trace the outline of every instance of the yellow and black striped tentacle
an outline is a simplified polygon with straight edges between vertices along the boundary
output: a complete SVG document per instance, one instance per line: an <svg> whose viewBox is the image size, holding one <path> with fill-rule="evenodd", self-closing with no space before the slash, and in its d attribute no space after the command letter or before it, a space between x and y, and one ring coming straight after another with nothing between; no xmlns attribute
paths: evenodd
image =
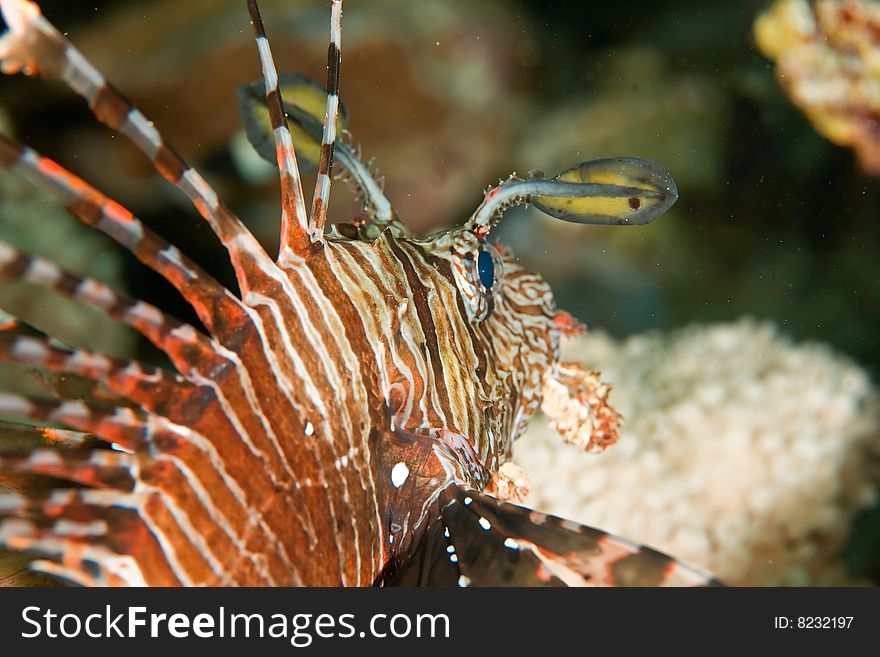
<svg viewBox="0 0 880 657"><path fill-rule="evenodd" d="M81 278L69 273L50 261L25 255L7 243L0 241L0 277L12 280L20 280L48 287L63 295L103 311L112 318L134 329L143 335L167 355L182 374L186 375L196 367L214 362L217 356L213 346L204 335L192 326L169 317L153 305L118 294L106 285L91 278Z"/></svg>
<svg viewBox="0 0 880 657"><path fill-rule="evenodd" d="M216 323L219 318L231 319L242 315L237 298L194 262L169 243L154 233L122 206L52 160L0 134L0 168L6 168L19 173L57 197L73 215L83 223L103 232L130 251L141 261L169 281L191 305L204 325L215 335L220 332Z"/></svg>
<svg viewBox="0 0 880 657"><path fill-rule="evenodd" d="M283 106L277 70L256 0L248 0L247 5L254 31L262 69L267 106L276 147L276 159L281 179L282 213L280 263L291 257L295 261L302 257L314 232L306 211L301 178L290 131Z"/></svg>
<svg viewBox="0 0 880 657"><path fill-rule="evenodd" d="M483 201L466 224L467 228L483 235L487 234L499 219L506 208L523 203L532 203L540 210L556 218L573 223L604 225L643 225L651 222L671 207L678 198L677 188L671 176L659 165L651 161L633 157L599 159L581 163L564 171L552 179L544 179L542 172L537 172L529 179L520 179L514 175L488 192Z"/></svg>
<svg viewBox="0 0 880 657"><path fill-rule="evenodd" d="M463 586L716 586L721 584L709 574L651 548L619 538L602 531L516 505L501 502L483 493L453 486L440 505L438 516L408 560L384 577L385 583L394 585Z"/></svg>
<svg viewBox="0 0 880 657"><path fill-rule="evenodd" d="M182 377L162 369L137 362L123 360L81 349L69 349L53 343L48 340L30 336L0 334L0 360L24 364L56 372L75 375L101 382L114 393L127 400L154 412L169 404L179 402L189 386Z"/></svg>
<svg viewBox="0 0 880 657"><path fill-rule="evenodd" d="M254 280L271 261L257 240L237 217L219 198L216 192L198 171L187 163L162 137L152 122L94 68L83 55L42 16L39 7L29 0L0 0L0 7L9 29L0 39L0 60L3 72L9 74L19 72L61 80L86 100L98 120L129 138L150 160L161 175L184 192L227 249L241 289L246 292Z"/></svg>
<svg viewBox="0 0 880 657"><path fill-rule="evenodd" d="M323 235L328 209L332 178L331 179L336 138L337 118L339 110L339 82L342 52L341 35L342 0L332 0L330 43L328 47L328 72L326 84L327 103L323 127L316 185L314 193L311 220L313 237Z"/></svg>

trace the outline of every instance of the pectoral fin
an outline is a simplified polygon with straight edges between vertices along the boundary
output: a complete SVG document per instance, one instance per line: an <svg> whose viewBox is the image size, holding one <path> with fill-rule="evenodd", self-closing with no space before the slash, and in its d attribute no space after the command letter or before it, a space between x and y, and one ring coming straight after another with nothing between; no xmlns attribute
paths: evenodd
<svg viewBox="0 0 880 657"><path fill-rule="evenodd" d="M538 512L525 507L500 502L488 495L456 486L444 501L438 515L404 561L382 581L385 585L425 586L707 586L720 584L711 575L655 550L611 535L605 532Z"/></svg>

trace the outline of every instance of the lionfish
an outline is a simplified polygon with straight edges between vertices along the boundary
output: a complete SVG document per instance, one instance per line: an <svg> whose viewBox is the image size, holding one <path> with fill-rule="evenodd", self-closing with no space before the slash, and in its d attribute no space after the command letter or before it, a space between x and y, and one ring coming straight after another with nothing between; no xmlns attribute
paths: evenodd
<svg viewBox="0 0 880 657"><path fill-rule="evenodd" d="M574 318L556 308L549 285L487 239L507 207L527 202L560 219L583 223L646 224L676 202L677 189L663 168L636 157L598 160L577 165L554 178L512 176L490 190L464 226L419 240L401 222L358 152L338 137L342 1L333 0L324 115L285 101L256 0L247 0L263 77L242 95L266 103L281 190L281 246L274 260L204 178L165 141L152 122L102 76L29 0L0 0L8 30L0 39L2 70L59 80L85 99L98 120L131 140L162 176L186 195L228 251L240 292L233 293L117 203L55 162L0 135L0 163L55 195L81 222L105 233L170 282L192 307L203 327L176 320L159 309L0 242L0 274L39 284L93 307L141 333L167 356L175 371L65 346L17 320L0 332L2 360L99 382L95 398L63 399L0 394L0 414L28 424L6 425L5 434L38 436L42 444L21 448L21 441L0 441L0 480L14 491L0 495L0 547L32 555L31 570L79 585L702 585L716 582L710 576L650 548L511 503L522 500L522 474L510 461L512 445L540 404L565 439L597 452L615 440L618 415L607 405L608 387L575 363L559 363L559 338L579 329ZM364 221L326 225L334 156L364 200ZM314 148L318 177L311 206L307 209L289 121ZM53 482L48 486L21 486L30 476ZM260 130L248 129L259 147Z"/></svg>

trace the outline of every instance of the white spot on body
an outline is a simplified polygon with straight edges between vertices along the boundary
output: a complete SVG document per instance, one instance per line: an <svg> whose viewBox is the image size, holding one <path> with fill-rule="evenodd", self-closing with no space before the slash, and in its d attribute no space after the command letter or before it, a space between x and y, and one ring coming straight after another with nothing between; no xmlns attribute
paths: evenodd
<svg viewBox="0 0 880 657"><path fill-rule="evenodd" d="M510 549L517 550L519 549L519 543L515 540L511 538L506 538L504 542L504 546Z"/></svg>
<svg viewBox="0 0 880 657"><path fill-rule="evenodd" d="M491 529L491 525L487 519L483 517L479 517L479 523L482 529L487 531Z"/></svg>
<svg viewBox="0 0 880 657"><path fill-rule="evenodd" d="M459 560L457 555L453 553L453 554L450 555L449 559L451 563L458 563Z"/></svg>
<svg viewBox="0 0 880 657"><path fill-rule="evenodd" d="M563 520L559 523L562 528L572 532L579 532L581 527L579 524L569 520Z"/></svg>
<svg viewBox="0 0 880 657"><path fill-rule="evenodd" d="M459 587L466 587L470 586L471 582L470 578L462 574L459 578L457 583Z"/></svg>
<svg viewBox="0 0 880 657"><path fill-rule="evenodd" d="M391 476L392 485L396 488L400 488L407 480L409 473L409 469L406 464L402 462L399 462L392 467Z"/></svg>
<svg viewBox="0 0 880 657"><path fill-rule="evenodd" d="M464 498L464 503L467 507L468 506L473 502L473 499L469 496L468 496Z"/></svg>
<svg viewBox="0 0 880 657"><path fill-rule="evenodd" d="M315 431L314 426L310 421L307 421L305 425L304 430L305 435L309 437L313 435L314 435Z"/></svg>

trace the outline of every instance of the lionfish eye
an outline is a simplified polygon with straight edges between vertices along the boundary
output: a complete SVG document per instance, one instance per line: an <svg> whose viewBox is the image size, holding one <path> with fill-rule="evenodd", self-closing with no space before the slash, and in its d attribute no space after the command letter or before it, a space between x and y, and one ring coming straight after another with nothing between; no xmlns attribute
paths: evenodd
<svg viewBox="0 0 880 657"><path fill-rule="evenodd" d="M494 264L488 251L482 250L478 253L477 264L479 278L484 288L491 289L494 284Z"/></svg>
<svg viewBox="0 0 880 657"><path fill-rule="evenodd" d="M490 315L495 306L496 297L500 290L503 278L503 261L496 248L480 239L474 240L472 233L465 238L453 261L452 271L470 320L480 323Z"/></svg>
<svg viewBox="0 0 880 657"><path fill-rule="evenodd" d="M491 295L495 294L500 286L501 281L503 274L503 264L500 255L496 249L488 244L482 244L478 250L476 259L477 277L483 288L484 294Z"/></svg>

